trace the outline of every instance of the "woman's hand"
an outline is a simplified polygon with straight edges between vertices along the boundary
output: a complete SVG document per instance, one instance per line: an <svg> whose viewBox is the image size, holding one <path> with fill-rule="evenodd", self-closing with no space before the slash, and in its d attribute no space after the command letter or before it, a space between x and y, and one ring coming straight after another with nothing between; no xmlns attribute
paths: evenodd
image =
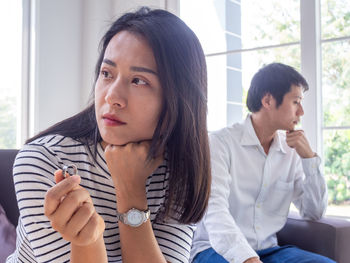
<svg viewBox="0 0 350 263"><path fill-rule="evenodd" d="M76 175L64 179L61 170L57 170L55 173L55 179L57 184L46 192L44 207L45 214L49 219L53 228L62 235L63 238L75 245L80 246L87 246L95 242L102 237L105 227L104 220L96 212L92 201L88 191L79 185L80 181L80 177Z"/></svg>
<svg viewBox="0 0 350 263"><path fill-rule="evenodd" d="M147 208L145 186L147 178L163 161L163 154L157 157L148 161L147 160L147 156L150 146L150 141L144 141L139 143L129 143L123 146L107 145L105 149L105 156L108 167L114 182L118 202L127 203L131 204L134 207L140 209ZM132 208L126 206L123 210ZM118 209L119 212L127 212L125 211L121 211Z"/></svg>

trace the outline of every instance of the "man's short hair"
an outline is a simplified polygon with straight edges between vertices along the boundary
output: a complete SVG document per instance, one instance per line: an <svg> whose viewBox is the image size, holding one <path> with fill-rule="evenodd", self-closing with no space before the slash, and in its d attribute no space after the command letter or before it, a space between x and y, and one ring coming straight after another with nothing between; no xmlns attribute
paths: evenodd
<svg viewBox="0 0 350 263"><path fill-rule="evenodd" d="M303 89L303 91L307 91L309 88L308 84L304 77L292 67L281 63L272 63L265 66L258 71L254 76L251 82L249 90L248 89L247 104L248 109L252 112L257 112L261 109L262 105L261 101L263 97L267 94L271 94L277 102L276 107L281 105L285 94L290 91L292 85L301 86Z"/></svg>

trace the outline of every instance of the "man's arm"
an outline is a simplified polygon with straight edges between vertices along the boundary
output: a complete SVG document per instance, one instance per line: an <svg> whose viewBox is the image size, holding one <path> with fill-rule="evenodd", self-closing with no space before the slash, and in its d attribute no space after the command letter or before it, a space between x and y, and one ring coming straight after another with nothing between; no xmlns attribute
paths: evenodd
<svg viewBox="0 0 350 263"><path fill-rule="evenodd" d="M292 149L293 147L301 158L297 160L295 190L295 198L293 202L298 209L302 217L315 220L320 219L326 211L327 205L327 188L325 180L320 170L321 160L317 154L313 152L307 140L303 131L300 130L287 133L287 143Z"/></svg>
<svg viewBox="0 0 350 263"><path fill-rule="evenodd" d="M211 244L214 250L230 262L244 262L248 259L253 258L259 259L256 253L251 247L237 225L229 210L229 201L231 176L229 172L231 165L229 146L215 135L211 135L210 138L211 160L212 172L212 182L211 195L209 201L208 210L204 220L205 226L207 230Z"/></svg>

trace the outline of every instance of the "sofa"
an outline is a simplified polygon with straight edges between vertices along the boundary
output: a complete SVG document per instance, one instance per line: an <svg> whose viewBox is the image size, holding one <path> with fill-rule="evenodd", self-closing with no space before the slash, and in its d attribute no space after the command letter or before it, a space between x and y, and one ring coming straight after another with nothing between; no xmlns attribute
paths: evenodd
<svg viewBox="0 0 350 263"><path fill-rule="evenodd" d="M295 245L306 250L324 255L340 263L350 263L350 251L349 247L350 241L350 220L327 217L317 221L311 221L302 219L295 213L291 213L284 228L277 235L279 244L284 245L288 244ZM12 171L13 162L18 150L0 150L0 176L1 180L0 187L0 204L3 208L0 212L0 263L4 262L7 255L11 253L15 247L15 226L17 225L19 214L13 182Z"/></svg>

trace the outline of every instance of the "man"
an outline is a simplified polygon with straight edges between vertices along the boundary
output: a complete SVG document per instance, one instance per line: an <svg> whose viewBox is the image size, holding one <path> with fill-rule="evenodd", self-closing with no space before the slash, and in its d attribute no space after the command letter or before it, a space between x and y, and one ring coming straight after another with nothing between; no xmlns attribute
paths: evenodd
<svg viewBox="0 0 350 263"><path fill-rule="evenodd" d="M251 112L245 121L211 134L210 139L212 174L212 190L207 213L196 230L193 242L191 256L194 263L203 262L265 263L280 262L296 263L309 262L335 262L327 258L302 250L293 246L278 247L276 233L285 225L291 202L297 207L301 215L305 218L315 220L321 218L327 207L327 191L325 181L320 171L321 160L311 148L302 130L294 130L304 112L301 103L304 91L308 90L308 85L305 79L295 70L291 67L280 63L272 63L259 70L253 78L248 92L247 103L248 108Z"/></svg>

